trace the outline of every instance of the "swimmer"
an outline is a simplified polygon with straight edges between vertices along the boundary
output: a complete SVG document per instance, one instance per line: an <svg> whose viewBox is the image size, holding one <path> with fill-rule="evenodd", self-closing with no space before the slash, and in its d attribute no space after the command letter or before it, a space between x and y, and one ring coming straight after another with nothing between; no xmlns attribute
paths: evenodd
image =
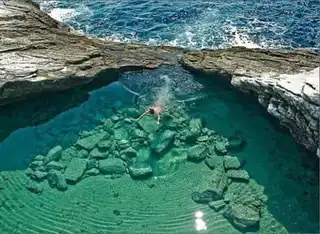
<svg viewBox="0 0 320 234"><path fill-rule="evenodd" d="M152 106L147 109L140 117L136 119L138 121L145 115L149 113L152 114L154 114L157 118L157 124L160 124L160 114L163 110L164 109L163 105L160 104L162 103L156 102L155 105Z"/></svg>

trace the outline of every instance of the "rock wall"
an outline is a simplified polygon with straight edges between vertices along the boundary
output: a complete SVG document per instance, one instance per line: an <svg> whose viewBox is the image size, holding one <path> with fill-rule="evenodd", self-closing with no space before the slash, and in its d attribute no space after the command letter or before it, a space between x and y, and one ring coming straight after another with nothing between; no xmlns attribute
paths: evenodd
<svg viewBox="0 0 320 234"><path fill-rule="evenodd" d="M319 84L319 70L320 58L319 54L304 50L296 51L285 51L281 53L273 51L269 51L257 49L253 50L242 48L216 51L204 51L200 54L191 52L187 52L182 59L182 64L188 68L194 69L198 71L203 71L209 74L215 74L226 75L230 77L232 85L244 92L252 93L258 96L258 100L267 110L272 115L279 119L281 123L287 127L298 142L303 145L309 150L317 153L320 158L319 137L320 101Z"/></svg>

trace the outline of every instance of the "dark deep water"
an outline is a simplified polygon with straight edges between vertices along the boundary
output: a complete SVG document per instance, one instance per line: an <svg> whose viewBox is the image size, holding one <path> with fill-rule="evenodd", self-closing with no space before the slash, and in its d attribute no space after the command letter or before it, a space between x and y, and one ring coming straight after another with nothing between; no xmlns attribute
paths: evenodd
<svg viewBox="0 0 320 234"><path fill-rule="evenodd" d="M195 213L201 211L206 229L199 232L208 233L240 233L222 214L211 209L206 205L195 203L191 198L191 194L195 187L210 180L213 172L204 162L194 163L187 160L182 154L188 145L173 146L160 158L148 153L152 146L144 143L138 144L124 133L133 127L129 120L121 120L124 110L129 107L138 106L145 108L155 99L157 94L171 98L168 107L168 112L161 121L161 129L179 132L165 116L170 113L175 119L184 118L201 118L205 127L219 136L229 138L236 135L247 142L242 149L228 151L229 155L238 157L245 169L256 183L264 187L264 193L268 198L267 205L269 211L278 222L285 226L290 233L318 233L319 207L318 159L296 144L286 129L282 128L257 102L255 98L239 93L218 77L195 76L179 68L168 68L164 67L153 71L131 72L123 74L118 81L107 85L103 85L103 79L108 79L106 74L102 75L102 84L99 80L94 84L52 96L47 96L6 107L1 112L2 132L0 150L1 189L0 214L1 225L0 233L20 233L26 230L32 233L136 233L195 233L202 223L195 225ZM114 135L107 141L117 141L119 146L121 139L129 139L130 144L138 151L137 161L143 161L152 167L153 176L145 180L134 180L127 175L112 179L106 175L89 176L74 185L68 185L67 191L62 192L48 186L48 180L38 183L43 189L41 194L33 194L25 188L25 184L29 179L24 172L36 155L47 155L49 150L58 145L64 149L63 157L69 158L58 162L65 163L73 157L83 158L88 161L92 156L84 156L79 152L73 155L70 150L77 140L91 134L98 136L102 122L111 117L116 123ZM244 183L231 182L227 190L236 189L231 186ZM118 157L113 149L108 158ZM114 120L114 115L120 116L120 120ZM154 121L151 116L147 116L148 121ZM190 146L200 143L192 142ZM156 126L155 121L151 126Z"/></svg>

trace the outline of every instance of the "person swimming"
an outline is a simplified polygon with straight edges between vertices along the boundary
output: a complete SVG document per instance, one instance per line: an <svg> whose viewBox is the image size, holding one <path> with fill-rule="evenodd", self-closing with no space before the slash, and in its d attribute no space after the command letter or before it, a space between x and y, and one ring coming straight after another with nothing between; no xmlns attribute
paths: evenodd
<svg viewBox="0 0 320 234"><path fill-rule="evenodd" d="M157 118L157 124L160 124L160 113L163 111L164 107L159 101L156 101L155 104L150 107L148 107L148 108L140 117L136 119L138 121L145 115L149 113L152 114L154 114Z"/></svg>

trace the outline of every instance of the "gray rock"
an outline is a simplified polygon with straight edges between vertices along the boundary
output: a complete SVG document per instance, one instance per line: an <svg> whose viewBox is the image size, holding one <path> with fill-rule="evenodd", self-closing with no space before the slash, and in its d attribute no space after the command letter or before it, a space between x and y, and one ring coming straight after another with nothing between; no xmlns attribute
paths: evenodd
<svg viewBox="0 0 320 234"><path fill-rule="evenodd" d="M248 173L244 170L228 170L226 174L227 174L227 177L234 179L242 180L246 181L250 180L248 179L250 178Z"/></svg>
<svg viewBox="0 0 320 234"><path fill-rule="evenodd" d="M95 176L100 174L99 169L95 168L93 168L89 170L86 172L86 175L91 176Z"/></svg>
<svg viewBox="0 0 320 234"><path fill-rule="evenodd" d="M106 150L111 148L113 143L111 140L102 140L104 141L100 141L97 146L98 146L99 149Z"/></svg>
<svg viewBox="0 0 320 234"><path fill-rule="evenodd" d="M241 164L238 158L237 157L225 156L224 157L224 166L226 170L231 169L236 169L240 168Z"/></svg>
<svg viewBox="0 0 320 234"><path fill-rule="evenodd" d="M207 166L211 169L213 169L217 167L218 166L223 164L223 157L215 155L211 155L205 159L205 162Z"/></svg>
<svg viewBox="0 0 320 234"><path fill-rule="evenodd" d="M138 126L146 132L149 133L153 133L157 131L161 127L159 126L161 125L157 124L156 119L152 116L145 116L138 121Z"/></svg>
<svg viewBox="0 0 320 234"><path fill-rule="evenodd" d="M209 207L213 209L213 210L217 212L221 210L221 209L225 207L225 205L226 205L224 200L216 200L218 201L213 201L208 203Z"/></svg>
<svg viewBox="0 0 320 234"><path fill-rule="evenodd" d="M205 135L203 136L201 136L197 138L197 141L201 143L201 142L205 142L209 141L209 137Z"/></svg>
<svg viewBox="0 0 320 234"><path fill-rule="evenodd" d="M116 123L117 122L121 119L120 118L118 115L113 115L111 118L112 122Z"/></svg>
<svg viewBox="0 0 320 234"><path fill-rule="evenodd" d="M107 158L109 154L108 151L101 151L100 149L96 148L94 148L90 153L90 157L93 158L98 159L102 159Z"/></svg>
<svg viewBox="0 0 320 234"><path fill-rule="evenodd" d="M79 152L76 148L72 146L72 147L67 148L64 150L63 151L61 155L61 160L66 161L70 161L72 158L77 157L78 157L78 152Z"/></svg>
<svg viewBox="0 0 320 234"><path fill-rule="evenodd" d="M47 177L50 187L55 188L56 188L61 191L65 191L67 188L68 187L66 182L65 179L60 171L52 170L50 170Z"/></svg>
<svg viewBox="0 0 320 234"><path fill-rule="evenodd" d="M32 179L37 181L41 181L43 180L47 177L48 173L43 171L34 171L31 175L30 173L30 178L32 178Z"/></svg>
<svg viewBox="0 0 320 234"><path fill-rule="evenodd" d="M144 164L140 164L138 165L134 165L129 167L129 172L131 176L131 177L136 178L144 178L149 176L152 175L152 169L150 165Z"/></svg>
<svg viewBox="0 0 320 234"><path fill-rule="evenodd" d="M189 129L192 133L193 134L196 136L198 136L202 131L202 120L198 118L194 119L191 119L189 123Z"/></svg>
<svg viewBox="0 0 320 234"><path fill-rule="evenodd" d="M224 169L223 165L218 165L214 170L213 168L212 175L212 187L214 187L218 193L222 195L227 188L228 184L228 178L224 170Z"/></svg>
<svg viewBox="0 0 320 234"><path fill-rule="evenodd" d="M229 205L228 206L227 210L223 213L224 216L237 227L241 229L243 229L251 227L258 227L259 221L260 221L260 217L259 210L255 208L241 204L242 203L236 204L233 203Z"/></svg>
<svg viewBox="0 0 320 234"><path fill-rule="evenodd" d="M28 176L32 175L34 171L30 168L28 168L25 170L25 174Z"/></svg>
<svg viewBox="0 0 320 234"><path fill-rule="evenodd" d="M121 159L115 158L109 158L107 159L106 159L99 161L99 169L102 174L123 174L126 172L126 168L124 163Z"/></svg>
<svg viewBox="0 0 320 234"><path fill-rule="evenodd" d="M59 145L57 146L56 146L49 151L44 161L46 164L52 161L57 161L61 158L61 154L63 150L61 146Z"/></svg>
<svg viewBox="0 0 320 234"><path fill-rule="evenodd" d="M175 134L175 132L169 130L165 130L160 136L156 137L155 138L152 142L151 147L155 153L160 154L169 148L173 141Z"/></svg>
<svg viewBox="0 0 320 234"><path fill-rule="evenodd" d="M41 194L43 190L43 187L39 184L33 181L29 180L25 185L26 188L30 191L37 194Z"/></svg>
<svg viewBox="0 0 320 234"><path fill-rule="evenodd" d="M228 144L226 146L227 150L241 150L243 147L245 143L245 141L241 138L237 136L233 136L228 139Z"/></svg>
<svg viewBox="0 0 320 234"><path fill-rule="evenodd" d="M37 161L44 161L45 160L45 156L41 155L38 155L32 160Z"/></svg>
<svg viewBox="0 0 320 234"><path fill-rule="evenodd" d="M205 159L207 155L207 147L204 145L195 145L188 149L187 153L188 159L188 160L196 162L199 162Z"/></svg>
<svg viewBox="0 0 320 234"><path fill-rule="evenodd" d="M85 159L77 158L73 158L69 163L64 173L64 176L67 182L71 184L74 184L78 182L82 177L83 176L87 166L87 163Z"/></svg>
<svg viewBox="0 0 320 234"><path fill-rule="evenodd" d="M216 142L215 147L216 152L221 154L223 155L227 154L226 144L223 142Z"/></svg>
<svg viewBox="0 0 320 234"><path fill-rule="evenodd" d="M94 134L85 138L83 138L77 141L76 144L77 145L81 147L90 151L91 150L98 144L98 142L102 140L106 135L106 133L104 132L98 132Z"/></svg>
<svg viewBox="0 0 320 234"><path fill-rule="evenodd" d="M54 170L59 170L59 171L64 169L66 166L63 164L59 162L53 161L49 162L46 166L46 168L49 172L52 168Z"/></svg>

